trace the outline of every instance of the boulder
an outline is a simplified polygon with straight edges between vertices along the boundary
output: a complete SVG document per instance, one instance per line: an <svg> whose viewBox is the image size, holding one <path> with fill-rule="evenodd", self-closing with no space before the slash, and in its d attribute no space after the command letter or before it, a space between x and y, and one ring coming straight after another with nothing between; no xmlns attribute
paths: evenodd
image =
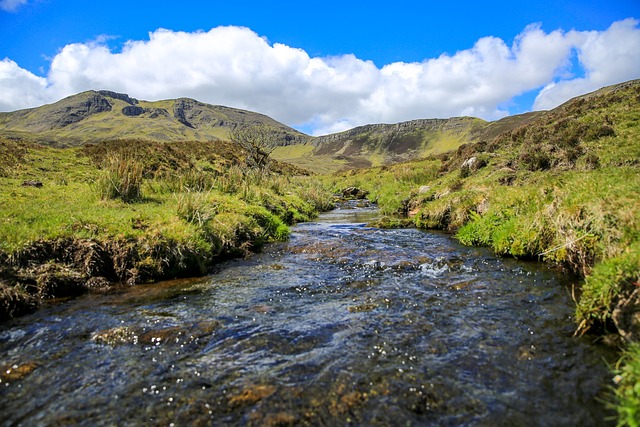
<svg viewBox="0 0 640 427"><path fill-rule="evenodd" d="M145 109L139 106L131 105L129 105L122 108L122 113L126 116L132 117L134 116L138 116L144 113Z"/></svg>
<svg viewBox="0 0 640 427"><path fill-rule="evenodd" d="M473 170L477 163L477 157L473 156L475 157L470 157L469 159L465 160L461 166L461 168L468 168L469 170Z"/></svg>
<svg viewBox="0 0 640 427"><path fill-rule="evenodd" d="M356 187L348 187L342 190L342 195L344 198L351 199L364 199L368 196L369 192L365 190L360 189Z"/></svg>

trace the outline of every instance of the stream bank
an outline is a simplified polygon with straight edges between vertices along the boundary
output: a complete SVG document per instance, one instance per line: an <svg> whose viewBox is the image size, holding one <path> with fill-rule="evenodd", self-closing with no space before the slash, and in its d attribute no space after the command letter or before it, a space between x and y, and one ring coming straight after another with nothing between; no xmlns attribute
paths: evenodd
<svg viewBox="0 0 640 427"><path fill-rule="evenodd" d="M5 416L4 425L73 423L97 425L124 424L328 425L335 424L372 425L604 425L609 414L602 403L611 377L604 360L612 360L608 349L573 335L573 305L566 278L543 265L496 257L488 249L463 247L446 235L412 229L382 230L365 226L378 214L373 208L361 207L324 213L319 221L293 226L290 241L266 246L262 253L224 263L216 274L202 279L173 281L119 289L109 293L84 295L64 303L49 305L35 313L0 326L0 363L15 375L1 378L0 410Z"/></svg>

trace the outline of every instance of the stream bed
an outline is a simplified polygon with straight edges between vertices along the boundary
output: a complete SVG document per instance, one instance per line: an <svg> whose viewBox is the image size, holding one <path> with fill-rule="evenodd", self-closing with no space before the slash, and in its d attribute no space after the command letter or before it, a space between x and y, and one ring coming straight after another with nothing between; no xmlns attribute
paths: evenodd
<svg viewBox="0 0 640 427"><path fill-rule="evenodd" d="M271 245L247 259L226 262L210 277L123 288L104 294L92 294L52 304L28 316L0 325L0 425L165 425L268 425L436 425L601 426L609 415L603 403L612 378L606 364L613 354L586 338L574 338L572 279L541 264L497 257L486 249L463 247L448 235L411 229L382 230L365 226L377 213L372 207L351 205L322 215L318 221L293 227L290 241Z"/></svg>

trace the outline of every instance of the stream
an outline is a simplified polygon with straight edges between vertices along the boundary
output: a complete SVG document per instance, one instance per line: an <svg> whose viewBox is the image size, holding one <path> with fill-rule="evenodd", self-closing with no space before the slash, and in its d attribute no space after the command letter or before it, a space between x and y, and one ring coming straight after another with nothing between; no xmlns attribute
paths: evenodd
<svg viewBox="0 0 640 427"><path fill-rule="evenodd" d="M606 362L613 357L608 348L574 336L572 279L542 264L495 257L488 249L463 247L446 234L409 229L383 230L365 226L378 213L373 207L353 204L322 215L316 222L295 225L289 242L272 244L247 259L225 262L215 274L201 279L180 280L124 288L51 303L34 314L0 325L0 426L119 425L207 426L212 425L286 425L601 426L610 415L603 401L612 382Z"/></svg>

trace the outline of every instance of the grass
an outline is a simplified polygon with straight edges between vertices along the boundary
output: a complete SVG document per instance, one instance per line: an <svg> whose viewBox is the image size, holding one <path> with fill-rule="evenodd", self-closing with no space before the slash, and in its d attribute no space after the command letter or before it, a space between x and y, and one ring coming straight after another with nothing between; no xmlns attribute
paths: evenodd
<svg viewBox="0 0 640 427"><path fill-rule="evenodd" d="M142 199L142 194L141 190L143 177L143 167L142 162L130 155L129 156L120 154L113 154L107 157L105 169L103 173L99 178L97 182L98 190L102 199L120 199L126 203L136 201Z"/></svg>
<svg viewBox="0 0 640 427"><path fill-rule="evenodd" d="M294 176L295 170L274 162L271 171L256 171L242 164L241 151L216 143L216 151L188 143L169 144L117 141L90 147L60 149L34 146L1 158L3 174L0 178L0 291L0 318L6 318L34 309L44 297L69 295L85 291L93 276L101 276L112 282L124 281L134 283L206 273L219 258L242 256L268 242L288 239L290 224L308 220L332 205L331 194L311 177ZM1 140L2 152L12 153L13 141ZM22 186L27 179L42 182L42 187Z"/></svg>
<svg viewBox="0 0 640 427"><path fill-rule="evenodd" d="M640 150L640 83L633 83L601 91L598 95L576 99L548 113L537 115L524 126L510 129L491 140L462 145L454 152L444 153L426 160L362 171L342 173L327 180L334 187L352 185L368 190L388 218L380 222L386 226L405 226L409 223L417 227L449 230L463 244L488 246L501 255L540 260L558 265L583 279L578 295L575 318L578 334L619 333L629 344L618 367L621 382L615 392L620 425L639 426L640 363L640 322L636 314L640 309ZM473 157L477 160L471 167L462 167L463 162Z"/></svg>
<svg viewBox="0 0 640 427"><path fill-rule="evenodd" d="M640 343L632 343L624 353L614 370L615 375L614 382L618 385L615 389L615 401L612 405L618 414L618 420L617 424L619 427L626 426L635 427L640 426Z"/></svg>

